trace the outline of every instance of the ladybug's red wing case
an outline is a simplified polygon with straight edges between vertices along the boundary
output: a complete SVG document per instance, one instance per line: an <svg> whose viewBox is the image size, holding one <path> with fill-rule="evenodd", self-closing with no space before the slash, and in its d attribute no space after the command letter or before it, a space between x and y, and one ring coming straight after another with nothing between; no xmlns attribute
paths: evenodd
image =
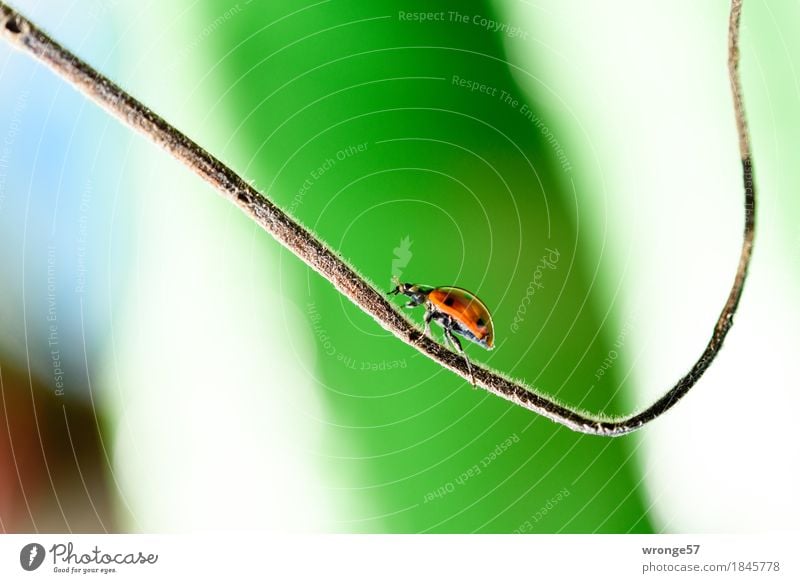
<svg viewBox="0 0 800 583"><path fill-rule="evenodd" d="M471 332L480 343L484 343L487 348L493 348L494 334L491 316L484 303L470 292L461 288L451 287L438 287L429 293L428 298L432 305L438 310L450 316L456 320L465 328Z"/></svg>

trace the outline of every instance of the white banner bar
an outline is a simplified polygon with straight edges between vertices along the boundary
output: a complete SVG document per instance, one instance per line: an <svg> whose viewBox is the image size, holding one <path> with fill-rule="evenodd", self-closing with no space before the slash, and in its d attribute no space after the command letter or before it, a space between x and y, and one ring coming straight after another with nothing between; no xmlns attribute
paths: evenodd
<svg viewBox="0 0 800 583"><path fill-rule="evenodd" d="M529 581L577 581L683 581L800 581L796 558L800 540L799 533L751 536L715 535L424 535L280 535L251 532L217 534L161 535L0 535L0 581L184 581L188 580L267 581L299 581L396 582L525 580Z"/></svg>

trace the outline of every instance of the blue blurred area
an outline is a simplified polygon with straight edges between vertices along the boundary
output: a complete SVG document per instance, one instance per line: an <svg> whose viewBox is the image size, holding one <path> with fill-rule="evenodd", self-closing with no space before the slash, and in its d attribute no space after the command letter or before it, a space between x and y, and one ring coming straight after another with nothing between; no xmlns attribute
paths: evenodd
<svg viewBox="0 0 800 583"><path fill-rule="evenodd" d="M0 260L0 356L29 370L60 397L86 397L91 355L105 344L104 334L116 302L120 301L132 220L127 201L117 196L124 174L124 157L131 133L40 64L2 43L0 47ZM76 7L56 2L20 2L17 8L85 59L112 75L116 69L114 23L106 19L110 12L100 9L79 19L69 15Z"/></svg>

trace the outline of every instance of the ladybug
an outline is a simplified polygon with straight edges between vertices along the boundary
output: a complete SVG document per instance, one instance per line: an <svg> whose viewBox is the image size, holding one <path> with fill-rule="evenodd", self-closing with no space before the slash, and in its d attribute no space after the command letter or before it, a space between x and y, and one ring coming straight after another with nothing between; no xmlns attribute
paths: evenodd
<svg viewBox="0 0 800 583"><path fill-rule="evenodd" d="M411 298L404 306L410 308L425 305L424 326L424 334L428 335L430 322L435 321L443 328L445 340L464 358L471 376L472 372L471 365L456 334L484 347L489 350L494 349L494 333L491 315L483 302L476 296L467 290L456 287L434 287L396 281L396 287L388 293L392 295L403 294ZM476 385L472 376L472 384Z"/></svg>

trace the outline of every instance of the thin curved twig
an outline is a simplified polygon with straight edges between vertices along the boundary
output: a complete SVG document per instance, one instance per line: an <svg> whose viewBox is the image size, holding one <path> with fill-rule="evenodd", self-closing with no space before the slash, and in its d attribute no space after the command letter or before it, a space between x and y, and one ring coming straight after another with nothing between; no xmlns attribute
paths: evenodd
<svg viewBox="0 0 800 583"><path fill-rule="evenodd" d="M389 302L386 297L344 261L341 257L215 157L111 81L67 50L18 13L0 1L0 35L16 47L45 63L58 74L122 121L141 132L203 178L288 249L325 278L389 332L469 382L472 377L463 359L427 337ZM742 0L731 0L728 66L743 169L745 196L745 215L744 238L739 262L732 288L704 352L686 375L662 397L642 411L628 417L615 419L600 418L568 407L498 373L472 364L472 371L476 384L501 397L579 432L605 436L617 436L634 431L663 414L691 389L716 357L731 326L741 295L751 255L754 233L755 192L748 131L743 108L738 71L738 40Z"/></svg>

